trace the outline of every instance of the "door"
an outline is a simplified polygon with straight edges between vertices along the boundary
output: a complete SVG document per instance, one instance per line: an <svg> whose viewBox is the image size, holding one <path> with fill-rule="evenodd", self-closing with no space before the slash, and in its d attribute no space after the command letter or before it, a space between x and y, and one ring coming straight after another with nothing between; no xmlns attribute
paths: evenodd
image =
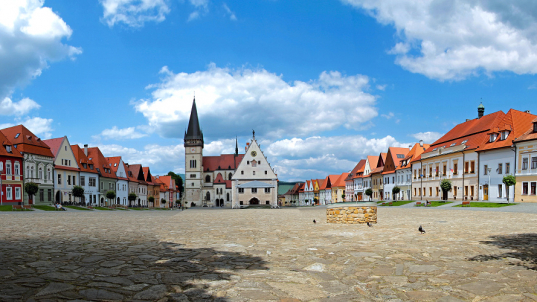
<svg viewBox="0 0 537 302"><path fill-rule="evenodd" d="M484 201L488 201L488 195L489 187L488 185L484 185L483 188L483 199Z"/></svg>

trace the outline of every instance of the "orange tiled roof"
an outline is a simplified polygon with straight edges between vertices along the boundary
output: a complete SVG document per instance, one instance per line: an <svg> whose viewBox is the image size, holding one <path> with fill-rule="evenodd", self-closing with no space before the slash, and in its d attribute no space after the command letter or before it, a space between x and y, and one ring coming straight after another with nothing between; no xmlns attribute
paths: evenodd
<svg viewBox="0 0 537 302"><path fill-rule="evenodd" d="M54 159L57 155L63 141L64 137L61 137L59 138L45 140L43 140L44 143L49 146L52 153L54 157Z"/></svg>
<svg viewBox="0 0 537 302"><path fill-rule="evenodd" d="M319 190L321 189L324 183L325 179L317 179L318 184L319 188Z"/></svg>
<svg viewBox="0 0 537 302"><path fill-rule="evenodd" d="M532 140L537 139L537 132L533 131L533 128L532 128L528 130L522 135L518 138L516 138L515 142L519 142ZM537 118L533 120L532 123L537 123Z"/></svg>
<svg viewBox="0 0 537 302"><path fill-rule="evenodd" d="M423 154L435 151L436 148L456 146L464 144L466 145L465 150L471 150L479 148L482 145L488 140L488 132L499 122L503 119L505 115L501 110L500 111L483 116L482 118L468 121L460 124L456 126L441 138L432 144L430 146L427 150L413 160L413 162L420 160Z"/></svg>
<svg viewBox="0 0 537 302"><path fill-rule="evenodd" d="M409 168L414 160L416 158L421 155L424 151L430 147L430 145L428 144L424 144L421 147L419 143L416 143L412 148L405 158L401 162L401 166L396 169L397 170L402 169ZM405 161L406 161L406 165L403 165Z"/></svg>
<svg viewBox="0 0 537 302"><path fill-rule="evenodd" d="M521 136L529 130L533 131L533 125L532 121L536 119L537 116L532 114L512 109L510 109L505 115L503 119L494 127L489 132L488 134L493 133L499 133L502 131L507 130L511 131L506 140L501 140L501 135L498 135L498 137L493 143L488 140L479 147L477 151L482 151L501 148L507 147L511 147L513 143L513 140Z"/></svg>
<svg viewBox="0 0 537 302"><path fill-rule="evenodd" d="M143 173L142 167L140 164L136 164L132 165L126 164L128 168L127 173L129 176L129 181L136 182L143 184L145 184L145 179Z"/></svg>
<svg viewBox="0 0 537 302"><path fill-rule="evenodd" d="M94 162L88 158L85 154L83 149L78 146L80 145L70 145L78 165L80 171L83 172L93 173L98 174L97 170L96 170ZM84 163L86 166L86 168L84 168Z"/></svg>
<svg viewBox="0 0 537 302"><path fill-rule="evenodd" d="M108 162L98 147L94 147L92 148L88 148L88 155L87 157L91 160L92 160L101 177L111 178L113 179L117 179L117 176L112 172L110 163Z"/></svg>
<svg viewBox="0 0 537 302"><path fill-rule="evenodd" d="M360 169L361 169L363 173L363 169L365 166L366 160L362 159L363 160L360 160L349 174L345 180L347 181L360 177L357 175Z"/></svg>
<svg viewBox="0 0 537 302"><path fill-rule="evenodd" d="M12 143L0 130L0 144L1 142L0 149L0 154L1 156L14 157L23 158L23 155L15 148L14 148ZM6 146L11 146L11 153L7 152Z"/></svg>
<svg viewBox="0 0 537 302"><path fill-rule="evenodd" d="M389 154L391 158L387 158L387 161L392 161L394 164L394 169L385 170L384 169L382 174L389 174L394 173L397 168L401 165L401 162L406 156L409 152L409 148L393 147L389 147L389 149L388 154Z"/></svg>
<svg viewBox="0 0 537 302"><path fill-rule="evenodd" d="M379 156L367 156L367 161L368 159L369 163L371 170L372 170L377 167L377 165L379 160Z"/></svg>
<svg viewBox="0 0 537 302"><path fill-rule="evenodd" d="M1 131L8 139L13 145L17 145L17 150L24 153L29 153L49 157L54 157L50 148L47 144L43 142L40 138L36 136L29 130L25 126L21 125L17 125L9 128L3 129Z"/></svg>
<svg viewBox="0 0 537 302"><path fill-rule="evenodd" d="M379 167L377 168L376 168L371 171L371 175L373 174L377 174L382 173L383 169L383 167Z"/></svg>
<svg viewBox="0 0 537 302"><path fill-rule="evenodd" d="M118 179L124 180L128 180L127 173L128 175L128 171L124 164L125 163L123 163L126 176L124 177L120 177L118 174L119 164L120 166L121 161L121 157L119 156L115 157L106 157L107 161L109 162L111 166L110 166L115 175L116 175Z"/></svg>
<svg viewBox="0 0 537 302"><path fill-rule="evenodd" d="M301 183L298 190L299 193L303 193L304 191L305 183Z"/></svg>
<svg viewBox="0 0 537 302"><path fill-rule="evenodd" d="M333 186L334 187L345 187L345 180L349 174L349 172L346 172L341 174Z"/></svg>
<svg viewBox="0 0 537 302"><path fill-rule="evenodd" d="M220 170L235 170L242 160L245 154L240 154L236 157L232 154L223 154L218 156L203 156L203 166L204 172Z"/></svg>
<svg viewBox="0 0 537 302"><path fill-rule="evenodd" d="M333 185L338 179L341 176L339 175L328 175L323 183L323 186L319 189L321 190L325 190L330 189Z"/></svg>
<svg viewBox="0 0 537 302"><path fill-rule="evenodd" d="M144 175L144 179L148 184L149 185L154 185L152 181L152 178L149 167L143 167L142 170Z"/></svg>

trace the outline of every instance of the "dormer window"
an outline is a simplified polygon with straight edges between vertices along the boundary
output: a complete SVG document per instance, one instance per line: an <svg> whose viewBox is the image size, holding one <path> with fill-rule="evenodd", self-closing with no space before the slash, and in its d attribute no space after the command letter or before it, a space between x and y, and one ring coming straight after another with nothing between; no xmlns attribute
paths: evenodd
<svg viewBox="0 0 537 302"><path fill-rule="evenodd" d="M433 151L435 151L439 148L434 148Z"/></svg>
<svg viewBox="0 0 537 302"><path fill-rule="evenodd" d="M453 143L449 146L452 147L456 145L456 143Z"/></svg>
<svg viewBox="0 0 537 302"><path fill-rule="evenodd" d="M507 139L508 135L509 135L510 131L503 131L501 134L501 140L503 140Z"/></svg>
<svg viewBox="0 0 537 302"><path fill-rule="evenodd" d="M537 122L534 122L533 125L533 132L537 132Z"/></svg>
<svg viewBox="0 0 537 302"><path fill-rule="evenodd" d="M5 148L8 153L12 153L12 147L10 145L6 145Z"/></svg>
<svg viewBox="0 0 537 302"><path fill-rule="evenodd" d="M491 134L490 135L489 142L493 142L497 139L498 135L497 133L493 133Z"/></svg>
<svg viewBox="0 0 537 302"><path fill-rule="evenodd" d="M15 137L16 140L20 135L20 133L17 133Z"/></svg>
<svg viewBox="0 0 537 302"><path fill-rule="evenodd" d="M461 144L465 144L469 141L468 140L464 140L464 142L463 140Z"/></svg>

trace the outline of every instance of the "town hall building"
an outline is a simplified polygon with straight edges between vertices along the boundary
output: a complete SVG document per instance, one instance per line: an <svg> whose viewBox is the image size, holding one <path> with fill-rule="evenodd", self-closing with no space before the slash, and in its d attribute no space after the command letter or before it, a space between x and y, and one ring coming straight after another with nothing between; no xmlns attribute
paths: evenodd
<svg viewBox="0 0 537 302"><path fill-rule="evenodd" d="M185 157L185 206L217 207L236 208L259 205L269 205L274 208L277 204L277 177L260 148L255 138L255 131L250 143L245 148L246 154L239 154L237 141L234 154L224 154L217 156L203 156L204 140L198 119L196 103L194 99L187 130L184 137Z"/></svg>

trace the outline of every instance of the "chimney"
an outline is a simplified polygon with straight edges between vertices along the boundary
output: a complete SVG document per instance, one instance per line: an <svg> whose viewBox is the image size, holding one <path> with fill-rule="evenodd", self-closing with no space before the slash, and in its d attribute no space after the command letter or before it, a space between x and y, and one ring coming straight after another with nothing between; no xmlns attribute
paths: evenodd
<svg viewBox="0 0 537 302"><path fill-rule="evenodd" d="M421 140L419 141L420 147L423 147L423 140Z"/></svg>
<svg viewBox="0 0 537 302"><path fill-rule="evenodd" d="M84 153L86 157L88 154L88 144L85 144L84 147Z"/></svg>
<svg viewBox="0 0 537 302"><path fill-rule="evenodd" d="M412 149L412 145L411 145L408 146L410 151Z"/></svg>
<svg viewBox="0 0 537 302"><path fill-rule="evenodd" d="M524 112L530 114L531 113L530 110L527 110Z"/></svg>

